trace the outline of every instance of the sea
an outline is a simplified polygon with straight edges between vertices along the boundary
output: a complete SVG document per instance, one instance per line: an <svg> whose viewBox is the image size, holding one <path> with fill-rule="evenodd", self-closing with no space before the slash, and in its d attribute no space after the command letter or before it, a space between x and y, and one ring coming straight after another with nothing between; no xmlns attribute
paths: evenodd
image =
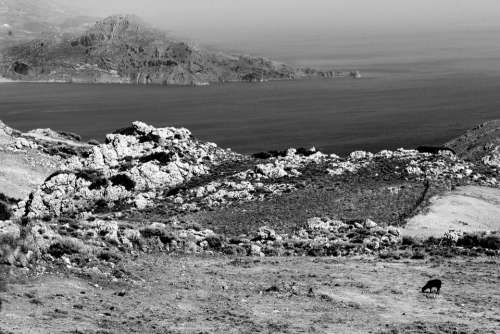
<svg viewBox="0 0 500 334"><path fill-rule="evenodd" d="M86 140L92 139L103 140L106 133L127 126L133 121L140 120L158 127L171 126L189 128L196 137L242 153L249 153L293 147L315 147L322 152L343 155L356 150L378 151L383 149L412 148L421 145L441 145L472 127L485 121L500 118L500 44L488 45L490 34L478 45L466 43L469 47L447 46L437 52L405 48L399 56L390 50L379 49L365 52L361 42L335 53L333 48L321 52L309 41L301 48L299 43L292 49L283 48L282 59L305 66L316 66L321 68L360 69L363 79L338 78L331 80L324 79L254 83L231 83L204 87L146 86L112 84L106 85L0 82L0 119L10 126L24 131L36 128L50 128L78 133ZM308 54L303 49L316 51ZM317 46L325 44L320 39ZM280 53L270 54L280 58Z"/></svg>

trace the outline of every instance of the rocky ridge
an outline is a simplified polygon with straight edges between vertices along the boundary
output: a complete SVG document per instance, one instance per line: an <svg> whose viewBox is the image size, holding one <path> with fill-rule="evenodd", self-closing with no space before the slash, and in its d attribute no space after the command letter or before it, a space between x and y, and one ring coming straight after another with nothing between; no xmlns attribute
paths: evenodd
<svg viewBox="0 0 500 334"><path fill-rule="evenodd" d="M192 220L189 215L239 207L245 203L262 203L280 200L284 195L299 193L309 177L325 179L331 185L361 177L380 180L393 179L409 184L427 184L415 207L424 202L431 183L451 187L462 184L474 184L499 188L499 167L484 160L464 161L447 151L430 154L412 150L382 151L376 154L360 151L351 153L348 157L324 154L313 149L291 149L281 152L265 152L249 157L195 139L187 128L156 128L141 122L134 122L131 126L106 136L106 143L80 143L76 135L37 129L24 135L3 125L2 148L5 152L40 151L47 156L57 155L57 169L23 201L3 205L12 213L0 225L0 237L11 241L4 244L4 253L9 255L8 262L26 265L34 258L61 261L68 265L103 258L112 263L122 253L158 250L167 252L220 253L255 256L278 255L326 255L381 254L401 245L403 241L395 222L376 221L364 215L355 219L313 215L290 232L277 231L264 221L250 233L233 235L216 232ZM396 196L405 190L404 186L383 186L390 196ZM154 210L163 210L156 221L145 217ZM8 253L9 245L21 251Z"/></svg>

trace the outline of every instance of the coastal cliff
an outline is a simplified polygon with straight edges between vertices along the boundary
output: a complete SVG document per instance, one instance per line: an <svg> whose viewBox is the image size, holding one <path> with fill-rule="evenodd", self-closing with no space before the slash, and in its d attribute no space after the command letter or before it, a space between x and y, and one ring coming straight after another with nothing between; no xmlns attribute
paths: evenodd
<svg viewBox="0 0 500 334"><path fill-rule="evenodd" d="M204 85L215 82L238 81L247 81L286 80L318 76L323 77L331 77L336 75L332 72L321 72L311 69L299 69L261 57L256 57L241 55L230 55L219 52L213 52L189 43L171 38L163 32L153 28L136 17L127 15L116 15L98 22L81 34L72 34L60 37L42 38L26 41L4 49L0 61L0 77L17 80L93 83L122 83L180 85Z"/></svg>

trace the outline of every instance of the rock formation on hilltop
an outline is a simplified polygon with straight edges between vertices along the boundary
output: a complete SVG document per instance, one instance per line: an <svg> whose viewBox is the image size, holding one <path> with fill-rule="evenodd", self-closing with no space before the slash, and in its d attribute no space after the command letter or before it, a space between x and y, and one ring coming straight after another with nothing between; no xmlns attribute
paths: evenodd
<svg viewBox="0 0 500 334"><path fill-rule="evenodd" d="M191 44L168 37L165 33L150 27L134 16L119 16L110 17L98 22L83 33L67 38L57 39L53 38L32 40L6 49L0 62L0 74L7 78L21 80L59 81L68 82L119 82L124 83L194 85L207 84L213 82L236 81L255 81L289 79L326 74L311 70L298 70L290 66L263 58L239 55L235 56L209 51Z"/></svg>

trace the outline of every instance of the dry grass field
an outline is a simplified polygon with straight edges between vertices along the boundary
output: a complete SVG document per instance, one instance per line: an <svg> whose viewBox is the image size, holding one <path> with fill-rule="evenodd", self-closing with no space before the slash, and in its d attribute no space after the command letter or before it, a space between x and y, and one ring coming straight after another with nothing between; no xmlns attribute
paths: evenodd
<svg viewBox="0 0 500 334"><path fill-rule="evenodd" d="M47 273L28 279L18 272L18 279L13 279L2 296L4 300L0 328L4 333L263 333L480 333L500 333L500 275L498 258L432 258L426 261L387 261L371 258L237 258L188 256L172 257L151 254L143 257L125 261L124 269L133 280L117 283L95 277L81 277L67 273ZM433 276L443 279L443 287L440 295L422 294L420 288Z"/></svg>

